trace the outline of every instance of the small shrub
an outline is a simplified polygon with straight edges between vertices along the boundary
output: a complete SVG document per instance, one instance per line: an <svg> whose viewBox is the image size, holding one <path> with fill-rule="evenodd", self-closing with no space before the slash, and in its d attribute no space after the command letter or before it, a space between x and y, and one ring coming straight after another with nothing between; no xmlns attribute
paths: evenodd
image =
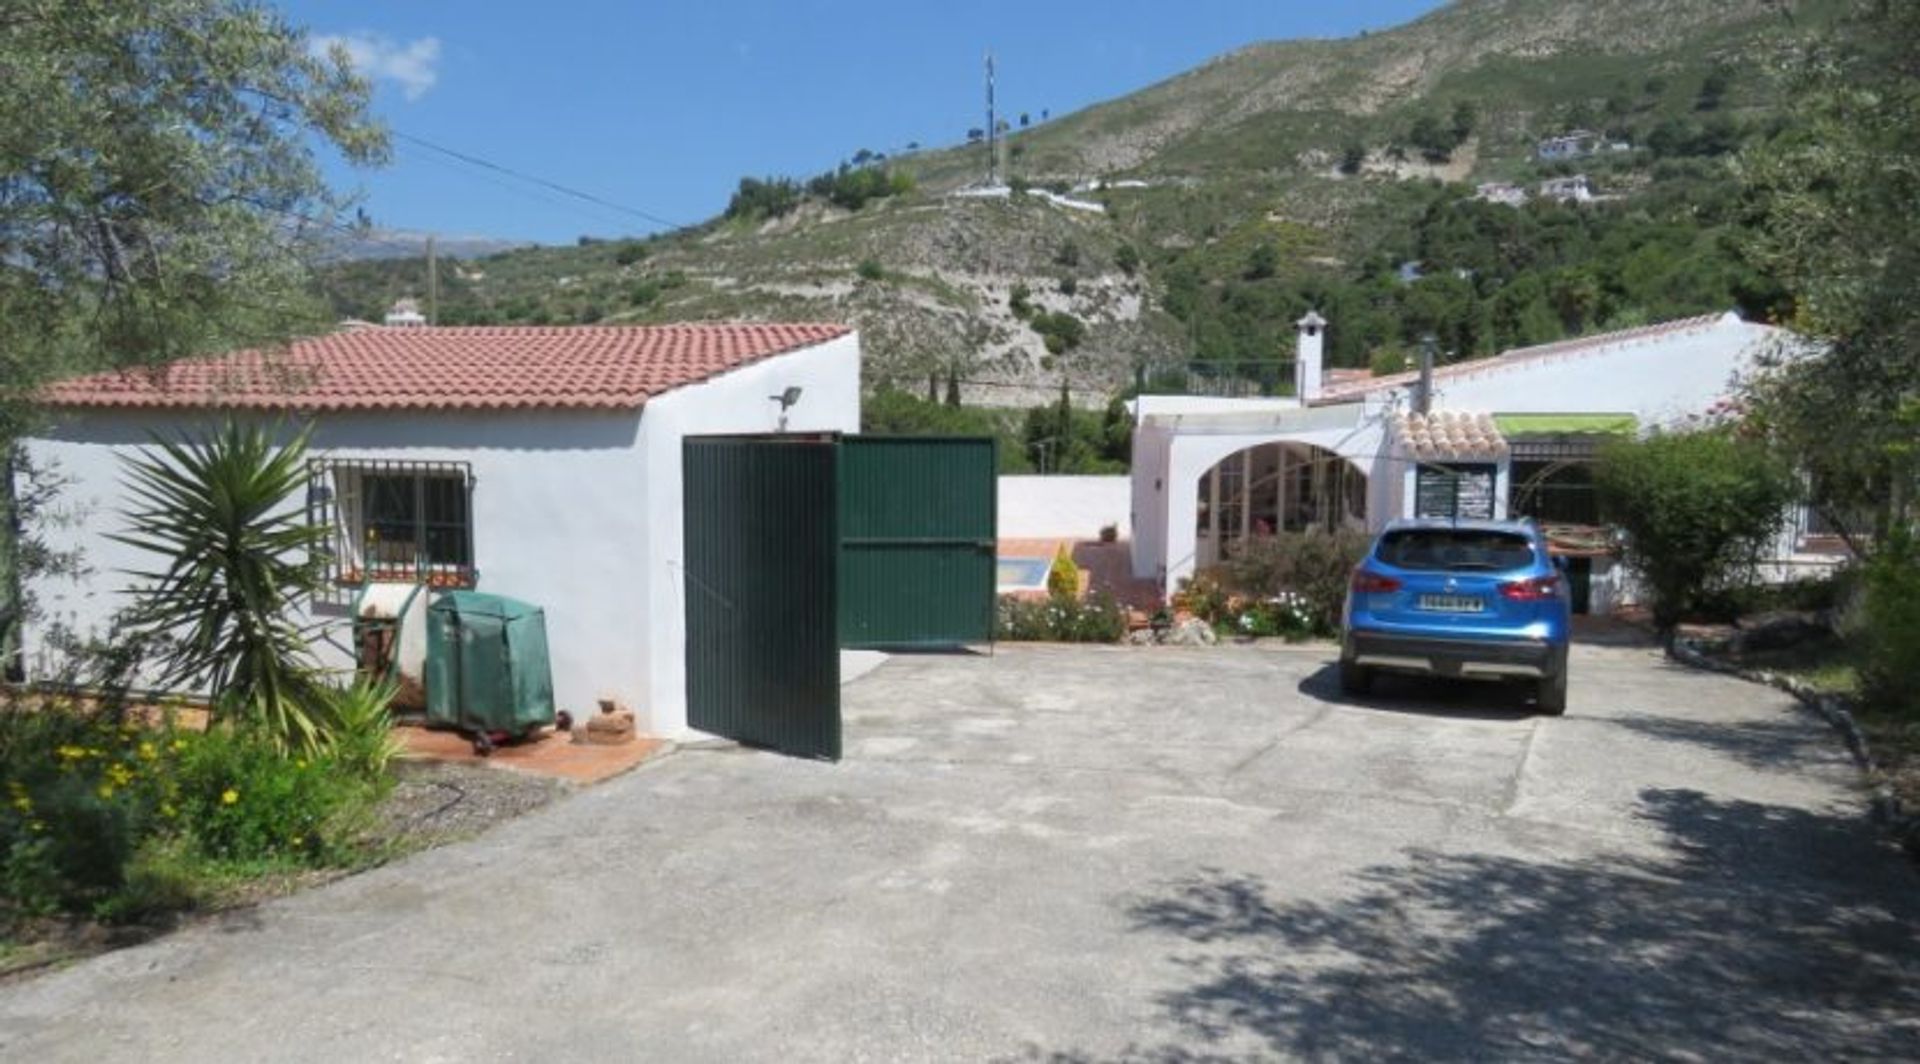
<svg viewBox="0 0 1920 1064"><path fill-rule="evenodd" d="M1103 543L1112 543L1117 542L1118 534L1118 529L1116 524L1106 524L1099 529L1098 536L1099 541Z"/></svg>
<svg viewBox="0 0 1920 1064"><path fill-rule="evenodd" d="M320 864L338 856L351 826L342 823L343 816L363 807L378 789L325 754L290 758L246 734L223 729L200 736L184 745L178 764L173 803L184 831L206 857L243 862L287 857L306 864Z"/></svg>
<svg viewBox="0 0 1920 1064"><path fill-rule="evenodd" d="M1129 276L1133 275L1139 267L1141 261L1139 251L1130 243L1123 243L1116 250L1114 256L1115 265L1123 273Z"/></svg>
<svg viewBox="0 0 1920 1064"><path fill-rule="evenodd" d="M398 681L358 677L349 686L326 689L323 693L322 735L325 751L341 770L366 780L377 780L385 775L392 761L403 749L392 733L393 721L390 706L398 690Z"/></svg>
<svg viewBox="0 0 1920 1064"><path fill-rule="evenodd" d="M1126 634L1126 612L1112 596L1104 592L1096 592L1084 598L1054 594L1043 600L1004 596L998 602L996 638L1006 641L1035 641L1105 643L1117 642Z"/></svg>
<svg viewBox="0 0 1920 1064"><path fill-rule="evenodd" d="M1410 359L1404 348L1389 344L1376 349L1369 355L1369 369L1374 376L1386 376L1401 373L1409 368Z"/></svg>
<svg viewBox="0 0 1920 1064"><path fill-rule="evenodd" d="M1611 444L1603 453L1594 473L1602 514L1626 533L1624 558L1649 588L1656 627L1666 635L1711 592L1728 587L1749 576L1754 562L1779 529L1797 486L1789 469L1762 448L1723 428L1662 435Z"/></svg>
<svg viewBox="0 0 1920 1064"><path fill-rule="evenodd" d="M1057 597L1078 597L1080 593L1080 569L1063 544L1058 550L1048 573L1047 585L1050 595Z"/></svg>
<svg viewBox="0 0 1920 1064"><path fill-rule="evenodd" d="M1920 546L1911 532L1900 528L1881 545L1866 566L1861 627L1858 637L1861 644L1861 679L1864 696L1876 707L1903 712L1920 712Z"/></svg>
<svg viewBox="0 0 1920 1064"><path fill-rule="evenodd" d="M1032 316L1034 309L1031 303L1031 290L1025 283L1014 284L1010 292L1008 301L1009 309L1015 316L1024 320Z"/></svg>
<svg viewBox="0 0 1920 1064"><path fill-rule="evenodd" d="M1229 615L1231 596L1216 570L1206 570L1184 579L1173 597L1175 607L1217 627Z"/></svg>
<svg viewBox="0 0 1920 1064"><path fill-rule="evenodd" d="M614 260L617 265L624 266L632 265L645 259L649 253L647 246L642 241L625 241L619 245L614 254Z"/></svg>
<svg viewBox="0 0 1920 1064"><path fill-rule="evenodd" d="M856 268L857 275L865 281L876 282L883 280L885 276L885 270L877 260L869 258L860 261Z"/></svg>

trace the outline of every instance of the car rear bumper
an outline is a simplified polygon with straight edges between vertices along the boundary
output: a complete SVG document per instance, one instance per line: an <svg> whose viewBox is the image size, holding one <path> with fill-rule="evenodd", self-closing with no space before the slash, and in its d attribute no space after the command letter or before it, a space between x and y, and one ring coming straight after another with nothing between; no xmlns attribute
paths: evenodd
<svg viewBox="0 0 1920 1064"><path fill-rule="evenodd" d="M1482 678L1515 677L1537 679L1553 677L1564 667L1565 646L1550 641L1529 639L1497 640L1472 640L1433 638L1350 630L1343 641L1343 659L1355 665L1399 672L1455 677Z"/></svg>

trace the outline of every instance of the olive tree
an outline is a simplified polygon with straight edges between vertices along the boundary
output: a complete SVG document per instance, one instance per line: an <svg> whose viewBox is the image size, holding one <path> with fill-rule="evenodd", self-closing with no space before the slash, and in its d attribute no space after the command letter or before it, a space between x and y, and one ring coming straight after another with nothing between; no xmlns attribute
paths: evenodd
<svg viewBox="0 0 1920 1064"><path fill-rule="evenodd" d="M344 205L327 194L312 146L327 145L353 163L378 163L388 150L385 133L368 115L369 85L352 72L343 50L316 56L304 35L263 4L244 0L13 0L0 7L0 443L16 435L34 389L51 376L77 369L152 364L226 345L270 343L315 320L302 268L318 236L338 224Z"/></svg>

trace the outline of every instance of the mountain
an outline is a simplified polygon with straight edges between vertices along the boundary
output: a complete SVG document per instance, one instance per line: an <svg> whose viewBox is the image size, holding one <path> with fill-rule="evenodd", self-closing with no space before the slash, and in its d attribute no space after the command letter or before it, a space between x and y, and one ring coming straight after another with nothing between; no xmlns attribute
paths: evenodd
<svg viewBox="0 0 1920 1064"><path fill-rule="evenodd" d="M727 215L667 236L512 250L444 268L442 321L549 322L769 318L845 320L862 328L870 384L956 390L974 405L1025 405L1058 395L1063 379L1085 401L1198 360L1216 374L1266 376L1291 347L1291 322L1311 305L1329 316L1332 364L1393 366L1421 336L1436 336L1444 358L1733 306L1762 318L1777 309L1780 294L1738 256L1739 201L1727 161L1740 145L1791 123L1775 71L1788 52L1837 16L1838 0L1792 4L1762 0L1460 0L1399 28L1352 38L1258 43L1138 92L1003 136L1003 169L1013 188L981 189L987 150L978 142L887 159L870 157L808 182L744 183ZM422 294L419 262L347 262L323 272L321 285L342 316L375 317L397 296ZM1535 157L1542 137L1591 129L1597 153L1565 162ZM1538 195L1541 181L1582 175L1591 197L1558 204ZM1523 207L1474 199L1475 183L1508 182L1531 197Z"/></svg>
<svg viewBox="0 0 1920 1064"><path fill-rule="evenodd" d="M451 258L479 258L533 245L529 242L474 235L438 235L420 231L374 227L363 232L343 233L329 240L320 257L327 263L375 259L421 259L425 256L429 239L434 239L436 254Z"/></svg>

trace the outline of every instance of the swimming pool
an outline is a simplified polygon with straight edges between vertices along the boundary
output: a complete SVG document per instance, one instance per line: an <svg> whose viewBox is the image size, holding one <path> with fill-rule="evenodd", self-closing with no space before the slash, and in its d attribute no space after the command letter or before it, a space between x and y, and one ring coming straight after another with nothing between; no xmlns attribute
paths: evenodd
<svg viewBox="0 0 1920 1064"><path fill-rule="evenodd" d="M998 592L1044 590L1051 560L1043 557L1011 557L1001 556L996 559L996 588Z"/></svg>

